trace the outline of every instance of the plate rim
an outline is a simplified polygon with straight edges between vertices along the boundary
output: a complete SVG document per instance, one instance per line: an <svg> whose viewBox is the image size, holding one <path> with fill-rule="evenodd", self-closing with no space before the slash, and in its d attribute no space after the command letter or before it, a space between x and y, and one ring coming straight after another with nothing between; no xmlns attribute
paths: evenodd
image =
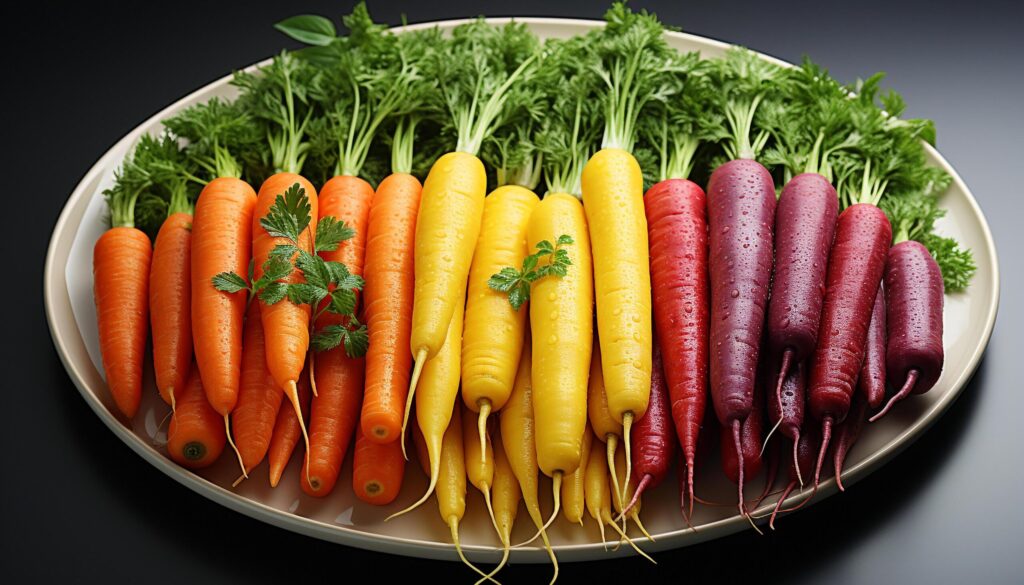
<svg viewBox="0 0 1024 585"><path fill-rule="evenodd" d="M43 293L47 322L54 346L69 377L89 407L112 432L134 452L173 480L210 500L256 520L297 533L336 543L379 552L424 558L457 561L453 544L385 535L373 535L347 527L285 512L233 492L179 466L147 444L123 424L120 416L107 409L87 388L78 367L71 360L55 312L60 295L67 296L64 266L57 266L59 236L67 229L73 209L80 203L89 184L96 180L121 147L138 139L145 129L165 118L168 113L213 87L228 83L234 74L228 74L207 83L179 98L133 127L112 144L82 176L64 204L49 238L43 274ZM997 252L989 224L975 197L953 165L932 145L925 143L926 152L942 167L950 172L954 185L963 192L971 209L980 220L982 241L991 259L992 290L989 296L981 340L971 353L966 367L951 384L951 390L890 441L844 472L844 484L850 486L894 458L924 434L960 396L975 373L990 341L998 311L1001 288L1001 277ZM679 548L730 535L750 526L744 518L735 515L702 525L700 532L685 528L659 534L657 542L642 538L636 540L651 552ZM556 552L569 553L562 562L570 562L631 556L635 554L627 546L614 553L605 550L600 543L555 545ZM602 25L603 20L538 17L486 17L488 23L498 25L513 21L531 25L568 26L584 29ZM697 44L726 49L737 45L709 37L677 31L666 31L668 35L678 37ZM536 547L523 547L512 552L514 562L547 563L546 551ZM395 31L409 31L437 26L448 27L476 20L465 18L425 22L394 27ZM501 553L490 546L465 545L462 549L474 560L494 561ZM833 477L819 485L819 494L810 505L826 499L839 491ZM785 67L794 65L764 52L751 49L758 56ZM270 63L269 57L239 70L250 70ZM772 509L773 503L764 505L751 513L757 516ZM679 540L689 532L690 538Z"/></svg>

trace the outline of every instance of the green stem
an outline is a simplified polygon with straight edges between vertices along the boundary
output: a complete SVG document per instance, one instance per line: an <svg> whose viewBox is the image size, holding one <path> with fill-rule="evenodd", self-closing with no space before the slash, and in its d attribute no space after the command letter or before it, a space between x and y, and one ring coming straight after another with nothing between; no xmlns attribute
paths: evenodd
<svg viewBox="0 0 1024 585"><path fill-rule="evenodd" d="M397 125L392 145L391 160L392 173L397 174L411 174L414 157L415 129L419 119L415 117L409 117L399 121Z"/></svg>
<svg viewBox="0 0 1024 585"><path fill-rule="evenodd" d="M484 140L493 132L495 122L502 111L506 94L526 68L536 60L537 55L531 55L518 66L502 85L498 87L480 109L478 117L476 113L478 98L481 88L482 76L478 81L470 111L468 115L460 121L456 151L477 155Z"/></svg>

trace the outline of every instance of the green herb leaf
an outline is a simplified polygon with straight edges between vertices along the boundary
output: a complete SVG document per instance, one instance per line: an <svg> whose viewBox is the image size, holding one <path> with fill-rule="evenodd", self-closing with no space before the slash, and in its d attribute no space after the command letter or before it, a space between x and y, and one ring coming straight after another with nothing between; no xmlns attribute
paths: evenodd
<svg viewBox="0 0 1024 585"><path fill-rule="evenodd" d="M341 243L355 236L355 230L347 225L344 221L340 221L331 215L320 219L317 225L315 248L317 252L326 251L335 251Z"/></svg>
<svg viewBox="0 0 1024 585"><path fill-rule="evenodd" d="M311 220L310 214L311 206L304 189L299 183L295 183L282 194L277 195L274 203L266 215L260 219L260 224L271 236L288 238L294 242L298 241L301 233L307 228Z"/></svg>
<svg viewBox="0 0 1024 585"><path fill-rule="evenodd" d="M289 300L293 303L297 305L307 304L316 307L328 294L325 289L305 283L296 283L288 285L287 294Z"/></svg>
<svg viewBox="0 0 1024 585"><path fill-rule="evenodd" d="M314 350L319 352L333 349L343 344L346 352L350 358L357 358L365 355L369 343L366 327L353 319L351 325L352 329L340 324L325 326L312 337L311 343Z"/></svg>
<svg viewBox="0 0 1024 585"><path fill-rule="evenodd" d="M562 246L573 244L573 238L565 233L557 238L557 244L553 246L550 241L544 240L536 244L537 251L523 259L521 271L511 267L505 267L488 279L488 287L495 291L507 294L512 307L516 312L530 298L531 283L550 275L564 277L567 273L567 269L572 263L567 251ZM548 257L548 263L539 266L540 259Z"/></svg>
<svg viewBox="0 0 1024 585"><path fill-rule="evenodd" d="M248 283L240 276L232 272L223 272L214 276L212 279L213 286L218 290L230 293L235 293L249 288Z"/></svg>
<svg viewBox="0 0 1024 585"><path fill-rule="evenodd" d="M321 16L315 15L298 15L286 19L274 25L274 28L294 39L310 45L321 46L329 45L336 37L335 27L331 21Z"/></svg>
<svg viewBox="0 0 1024 585"><path fill-rule="evenodd" d="M289 285L279 282L271 282L264 287L258 294L260 300L267 305L273 305L281 301L287 296Z"/></svg>

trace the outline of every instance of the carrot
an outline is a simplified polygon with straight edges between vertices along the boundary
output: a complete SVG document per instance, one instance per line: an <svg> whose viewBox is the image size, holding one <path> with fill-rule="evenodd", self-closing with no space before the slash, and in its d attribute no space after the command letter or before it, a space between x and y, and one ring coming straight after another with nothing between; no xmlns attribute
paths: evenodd
<svg viewBox="0 0 1024 585"><path fill-rule="evenodd" d="M901 387L880 412L871 417L871 423L882 417L897 403L911 394L921 394L931 389L940 377L944 359L942 339L943 321L944 285L941 272L934 258L922 244L906 239L903 229L897 236L898 243L889 250L885 273L887 339L886 360L887 378L896 383L903 382Z"/></svg>
<svg viewBox="0 0 1024 585"><path fill-rule="evenodd" d="M809 386L808 403L810 412L822 425L822 438L815 474L815 486L831 438L832 426L842 422L848 413L855 382L860 372L872 309L884 268L891 235L891 227L885 214L869 200L880 195L880 186L876 193L869 187L863 194L869 201L850 206L840 214L836 230L835 243L831 251L821 323L822 336L815 351ZM865 167L866 183L870 183L870 162Z"/></svg>
<svg viewBox="0 0 1024 585"><path fill-rule="evenodd" d="M805 399L809 365L805 362L799 362L795 368L791 368L781 387L781 402L777 400L768 400L768 407L769 422L775 427L779 428L780 432L792 442L794 466L798 456L797 450L804 421ZM793 468L797 473L798 482L803 486L803 478L800 474L801 467L797 466ZM774 372L768 370L769 378L766 382L774 382Z"/></svg>
<svg viewBox="0 0 1024 585"><path fill-rule="evenodd" d="M457 307L461 309L474 248L478 240L486 188L486 172L477 155L484 141L497 128L507 123L520 100L508 100L513 83L537 60L530 52L523 42L537 43L532 37L520 34L521 25L513 23L499 29L482 22L461 25L444 45L448 55L433 68L439 87L464 88L460 91L443 92L445 109L449 112L458 138L454 151L443 155L433 164L424 183L417 217L414 262L415 286L410 347L415 363L407 396L403 435L419 378L426 363L441 350ZM487 88L486 100L480 89Z"/></svg>
<svg viewBox="0 0 1024 585"><path fill-rule="evenodd" d="M402 455L400 443L396 442L381 444L370 439L357 428L353 462L353 490L360 500L378 506L390 504L399 494L403 480L406 461Z"/></svg>
<svg viewBox="0 0 1024 585"><path fill-rule="evenodd" d="M499 417L501 440L511 468L519 483L523 500L530 517L536 527L554 567L553 583L557 578L559 570L557 559L549 542L539 504L538 495L538 476L535 410L533 401L532 368L532 349L528 338L523 349L512 393Z"/></svg>
<svg viewBox="0 0 1024 585"><path fill-rule="evenodd" d="M574 472L580 465L583 433L586 427L588 378L593 342L593 282L590 253L590 241L584 210L577 199L569 194L550 194L534 209L527 227L527 241L539 250L543 241L554 242L552 258L565 257L570 261L563 276L549 276L533 281L530 290L530 323L532 334L532 399L534 406L537 462L541 471L552 478L554 510L546 526L558 515L560 503L560 485L565 475Z"/></svg>
<svg viewBox="0 0 1024 585"><path fill-rule="evenodd" d="M705 192L697 185L683 178L664 180L649 189L644 199L649 231L655 332L665 357L664 374L667 382L673 418L685 466L679 470L684 483L684 495L689 494L692 515L694 469L699 435L707 400L709 322L708 275L708 245Z"/></svg>
<svg viewBox="0 0 1024 585"><path fill-rule="evenodd" d="M240 385L243 327L247 298L241 291L230 293L215 289L213 277L225 272L245 275L250 262L252 238L252 222L257 196L247 183L234 177L220 177L211 181L203 188L196 202L192 231L191 281L191 309L193 344L197 364L210 405L223 416L228 441L232 443L228 417L236 404ZM243 475L246 473L239 454Z"/></svg>
<svg viewBox="0 0 1024 585"><path fill-rule="evenodd" d="M169 456L178 464L191 469L198 469L211 465L220 457L226 442L225 430L219 415L208 403L197 368L192 368L188 381L176 398L176 407L170 421L167 437L167 448Z"/></svg>
<svg viewBox="0 0 1024 585"><path fill-rule="evenodd" d="M472 410L465 406L460 409L459 415L462 419L464 457L468 479L471 484L482 493L488 513L497 532L498 528L493 511L491 495L491 487L494 481L494 455L492 445L487 441L488 437L486 426L484 437L483 450L478 440L477 421Z"/></svg>
<svg viewBox="0 0 1024 585"><path fill-rule="evenodd" d="M283 392L275 383L268 370L262 321L259 315L260 307L258 303L252 303L247 312L243 338L242 367L238 401L231 415L232 428L235 442L238 448L246 474L260 464L266 455L283 398Z"/></svg>
<svg viewBox="0 0 1024 585"><path fill-rule="evenodd" d="M561 499L563 503L563 516L571 523L582 525L585 508L585 469L593 441L593 433L588 423L584 431L581 452L581 465L573 473L566 475L562 484Z"/></svg>
<svg viewBox="0 0 1024 585"><path fill-rule="evenodd" d="M601 366L601 356L598 339L595 339L591 369L588 387L587 405L589 424L598 440L604 443L608 469L614 469L614 459L618 445L621 441L623 436L623 426L613 419L608 410L607 400ZM611 477L614 498L622 500L622 490L617 475L613 473Z"/></svg>
<svg viewBox="0 0 1024 585"><path fill-rule="evenodd" d="M419 500L407 508L390 516L390 519L411 511L427 500L437 486L441 458L440 454L445 431L449 426L453 406L458 398L464 301L460 301L452 319L446 339L441 351L435 358L429 361L423 372L422 391L416 395L416 419L418 427L422 431L427 448L430 471L430 480L427 490ZM464 299L465 293L464 289L455 294Z"/></svg>
<svg viewBox="0 0 1024 585"><path fill-rule="evenodd" d="M636 495L635 485L627 484L623 486L623 497L621 501L612 501L612 508L617 515L616 520L622 520L625 524L625 517L633 520L639 530L649 539L653 539L642 523L639 516L641 509L641 501ZM613 463L614 474L625 477L626 462L624 451L618 451ZM629 509L625 508L627 502L633 503L633 507Z"/></svg>
<svg viewBox="0 0 1024 585"><path fill-rule="evenodd" d="M412 174L397 171L382 181L374 194L366 231L366 265L374 268L366 277L364 292L365 319L370 340L366 358L366 378L361 420L363 433L373 441L385 443L400 439L412 358L407 349L410 340L413 296L414 235L422 186Z"/></svg>
<svg viewBox="0 0 1024 585"><path fill-rule="evenodd" d="M503 547L503 556L496 568L489 575L494 576L507 562L511 544L511 533L517 514L522 495L520 486L513 471L501 439L501 432L493 433L494 471L494 482L492 487L494 516L499 538Z"/></svg>
<svg viewBox="0 0 1024 585"><path fill-rule="evenodd" d="M487 580L488 575L471 563L463 554L460 543L458 527L464 516L466 507L466 487L467 477L464 456L462 421L458 405L453 404L455 411L449 413L450 424L444 434L439 458L440 462L437 483L437 499L439 512L442 519L450 529L453 542L459 557L467 566Z"/></svg>
<svg viewBox="0 0 1024 585"><path fill-rule="evenodd" d="M153 344L153 361L157 387L163 400L175 410L175 393L179 392L188 379L193 357L191 322L191 269L192 207L187 198L183 179L172 192L168 208L168 214L155 239L150 270L149 293L149 303Z"/></svg>
<svg viewBox="0 0 1024 585"><path fill-rule="evenodd" d="M339 347L310 356L315 392L311 407L309 452L302 481L303 490L310 495L325 497L333 490L358 419L363 392L365 365L365 359L348 357L345 347ZM363 179L347 175L339 175L328 181L321 190L318 209L320 218L332 217L343 222L355 231L355 236L341 243L335 251L320 251L323 260L344 263L351 274L359 276L363 273L367 219L373 195L373 188ZM343 316L325 312L316 319L316 326L320 328L345 321Z"/></svg>
<svg viewBox="0 0 1024 585"><path fill-rule="evenodd" d="M494 190L484 201L480 232L469 271L462 358L462 399L473 412L479 412L477 427L481 447L485 442L486 421L490 413L501 409L511 393L525 335L527 311L511 307L505 294L488 286L489 278L507 266L519 267L528 254L527 225L539 200L531 190L517 185L505 185Z"/></svg>
<svg viewBox="0 0 1024 585"><path fill-rule="evenodd" d="M720 431L722 466L727 477L742 488L741 478L752 478L759 474L763 465L762 450L764 443L764 423L763 418L765 406L765 393L762 382L759 380L755 382L752 411L744 420L741 427L739 444L741 451L737 453L737 445L730 427L722 427ZM741 497L741 505L745 500Z"/></svg>
<svg viewBox="0 0 1024 585"><path fill-rule="evenodd" d="M805 172L791 179L784 187L778 201L775 222L775 267L766 322L766 350L777 366L774 387L774 399L781 404L783 384L791 367L809 357L817 343L829 249L833 241L838 207L838 199L835 189L826 177L814 172ZM819 144L823 134L819 134Z"/></svg>
<svg viewBox="0 0 1024 585"><path fill-rule="evenodd" d="M152 251L149 237L134 226L134 208L139 195L148 183L136 184L129 177L134 167L126 163L114 187L106 192L111 218L111 227L95 243L93 254L93 287L102 360L108 386L115 403L123 415L130 419L136 414L141 398L143 364L147 334L149 304L147 299Z"/></svg>
<svg viewBox="0 0 1024 585"><path fill-rule="evenodd" d="M651 396L647 412L638 421L632 432L638 437L634 441L632 473L636 489L625 510L627 514L640 499L645 491L654 488L662 482L670 467L675 454L675 438L671 418L669 398L663 366L661 350L657 342L653 344Z"/></svg>
<svg viewBox="0 0 1024 585"><path fill-rule="evenodd" d="M801 478L810 474L813 470L819 442L818 430L809 424L805 432L801 433L799 438L794 447L794 451L798 456L789 464L789 482L778 500L770 518L769 527L774 530L774 525L777 514L782 511L782 505L799 482L803 483ZM808 497L804 502L809 501ZM803 505L799 504L797 508Z"/></svg>
<svg viewBox="0 0 1024 585"><path fill-rule="evenodd" d="M638 163L627 151L615 148L605 148L593 156L584 168L582 179L583 198L592 245L598 336L601 342L602 370L610 415L618 422L622 422L628 473L631 465L630 432L632 425L647 409L650 391L652 334L650 264L648 250L648 233L643 201L643 179Z"/></svg>
<svg viewBox="0 0 1024 585"><path fill-rule="evenodd" d="M278 413L267 455L269 466L270 487L277 487L279 482L297 444L302 437L302 426L293 409L281 408ZM311 393L307 375L302 375L297 382L297 391L300 407L301 416L305 419L309 417Z"/></svg>
<svg viewBox="0 0 1024 585"><path fill-rule="evenodd" d="M865 349L865 355L862 368L858 379L857 388L867 401L869 408L874 409L881 407L885 398L886 386L885 354L886 350L886 308L884 286L883 282L876 295L870 319Z"/></svg>
<svg viewBox="0 0 1024 585"><path fill-rule="evenodd" d="M719 166L712 175L708 187L709 253L711 304L710 346L712 350L710 376L712 402L719 421L725 430L731 430L734 448L737 457L739 505L741 513L746 515L742 494L746 464L742 427L754 407L754 389L773 262L773 229L776 199L773 179L765 168L753 160L737 159Z"/></svg>

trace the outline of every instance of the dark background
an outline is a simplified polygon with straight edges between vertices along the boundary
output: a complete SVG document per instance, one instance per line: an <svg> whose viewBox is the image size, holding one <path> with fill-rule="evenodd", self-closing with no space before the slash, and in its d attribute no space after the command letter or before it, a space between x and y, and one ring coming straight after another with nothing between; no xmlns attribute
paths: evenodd
<svg viewBox="0 0 1024 585"><path fill-rule="evenodd" d="M66 375L50 342L39 289L46 244L62 205L79 179L103 152L138 123L180 97L236 68L268 57L289 43L269 25L287 16L308 11L335 17L349 10L347 2L137 2L68 4L32 2L4 15L3 158L8 174L3 183L6 286L2 422L0 426L0 574L5 582L217 583L345 582L365 570L374 580L395 581L411 572L469 583L470 573L456 567L345 548L277 529L222 508L163 476L128 449L93 416ZM563 566L562 582L631 582L636 581L798 583L998 583L1024 580L1024 514L1021 510L1024 393L1017 368L1024 343L1018 298L1022 290L1018 212L1024 208L1019 178L1024 135L1023 12L1018 2L801 2L704 2L635 2L687 31L746 45L793 62L807 54L845 82L884 69L909 104L907 116L935 119L940 149L972 188L989 220L1003 260L1003 306L986 358L960 400L918 443L848 492L784 520L779 531L760 537L749 532L698 546L657 555L658 567L636 559ZM370 2L375 18L397 24L404 13L411 22L479 15L540 15L597 18L605 2L475 1ZM515 566L501 574L505 582L546 582L550 568Z"/></svg>

